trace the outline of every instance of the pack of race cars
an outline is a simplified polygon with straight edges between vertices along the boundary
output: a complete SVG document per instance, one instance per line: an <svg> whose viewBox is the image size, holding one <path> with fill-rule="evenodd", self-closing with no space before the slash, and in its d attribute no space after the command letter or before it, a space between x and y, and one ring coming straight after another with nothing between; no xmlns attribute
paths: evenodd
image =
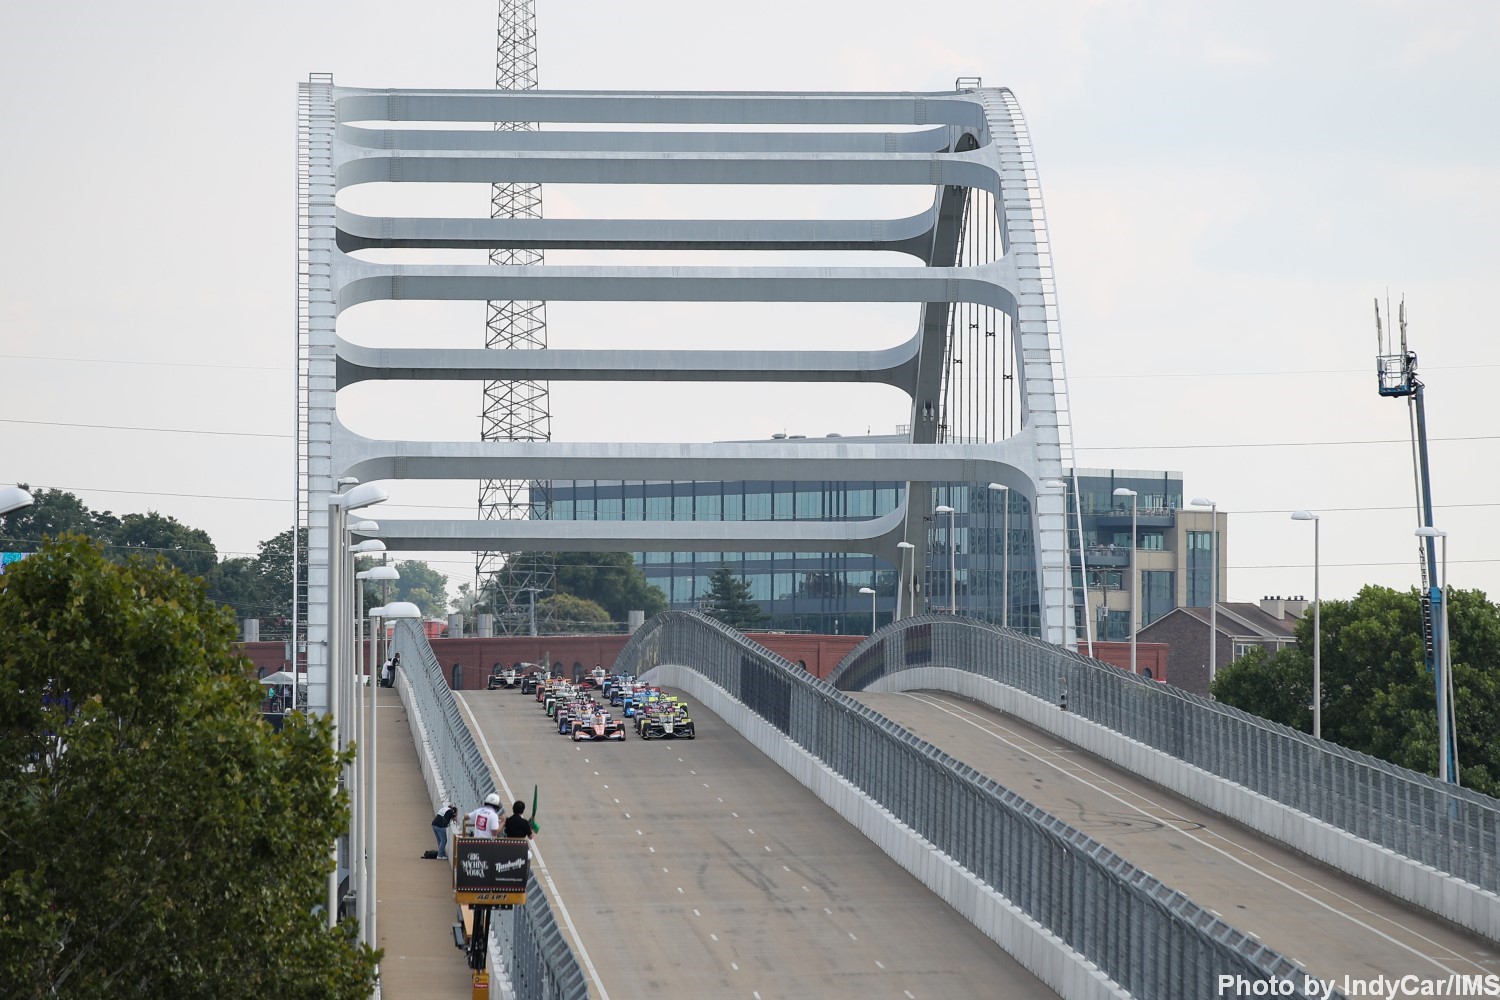
<svg viewBox="0 0 1500 1000"><path fill-rule="evenodd" d="M577 682L544 676L539 670L522 675L515 685L524 695L530 692L556 726L558 734L570 737L574 742L593 741L624 741L631 728L640 739L695 739L696 730L687 705L680 698L626 676L609 675L599 669Z"/></svg>

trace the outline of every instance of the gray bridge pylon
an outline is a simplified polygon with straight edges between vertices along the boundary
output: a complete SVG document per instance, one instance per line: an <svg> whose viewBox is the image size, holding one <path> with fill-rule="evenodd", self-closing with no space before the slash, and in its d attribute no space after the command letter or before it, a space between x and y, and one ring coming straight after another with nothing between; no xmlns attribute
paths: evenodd
<svg viewBox="0 0 1500 1000"><path fill-rule="evenodd" d="M1065 497L1041 484L1062 479L1072 464L1072 444L1055 289L1039 185L1020 106L1005 88L936 93L668 93L353 89L316 81L304 85L303 151L312 168L301 212L308 228L301 267L311 277L301 337L310 361L302 392L309 568L308 631L310 705L326 705L328 612L328 499L342 475L362 479L884 480L908 483L905 505L889 516L854 522L685 522L379 520L379 536L392 550L707 550L864 552L900 565L898 542L912 542L914 577L925 563L932 482L1001 483L1031 500L1044 639L1074 645ZM350 431L337 418L337 390L363 380L874 382L896 386L910 397L909 443L626 444L538 442L419 442L369 439ZM359 303L397 300L884 302L920 304L920 322L906 343L885 350L723 351L374 349L345 341L337 331L338 315ZM379 182L454 183L919 185L934 189L932 208L909 218L856 220L705 220L418 218L365 216L334 205L339 190ZM941 443L936 420L951 310L958 302L993 308L1009 318L1021 428L1000 442ZM422 248L884 250L914 255L923 267L726 267L422 265L375 263L352 255L365 248ZM965 204L972 190L989 194L1001 243L991 260L956 267ZM373 127L368 123L631 123L636 130L538 131ZM730 128L722 131L649 130L695 124ZM789 131L733 130L788 125Z"/></svg>

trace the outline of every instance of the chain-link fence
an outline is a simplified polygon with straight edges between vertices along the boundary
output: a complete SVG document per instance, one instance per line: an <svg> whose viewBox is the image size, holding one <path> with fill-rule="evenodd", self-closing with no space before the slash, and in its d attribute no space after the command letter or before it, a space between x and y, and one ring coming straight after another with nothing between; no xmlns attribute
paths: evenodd
<svg viewBox="0 0 1500 1000"><path fill-rule="evenodd" d="M478 805L490 793L497 791L492 773L482 757L428 641L416 622L398 620L393 648L399 652L408 710L417 714L427 738L427 750L445 796L454 803ZM564 938L542 889L533 873L528 880L526 905L515 908L513 922L493 921L493 936L516 997L522 1000L587 1000L588 985L575 956Z"/></svg>
<svg viewBox="0 0 1500 1000"><path fill-rule="evenodd" d="M660 664L684 665L702 674L891 812L893 816L1091 962L1130 994L1141 998L1217 996L1220 975L1237 975L1251 981L1281 980L1289 985L1283 996L1303 996L1304 971L1076 830L756 643L702 615L674 612L654 618L635 634L620 655L616 668L641 673Z"/></svg>
<svg viewBox="0 0 1500 1000"><path fill-rule="evenodd" d="M842 690L861 690L882 676L911 667L943 666L974 672L1057 705L1065 698L1068 711L1288 807L1491 892L1500 892L1500 801L1342 747L1162 683L1147 680L1027 636L975 621L956 621L945 615L907 619L874 635L852 651L828 681Z"/></svg>

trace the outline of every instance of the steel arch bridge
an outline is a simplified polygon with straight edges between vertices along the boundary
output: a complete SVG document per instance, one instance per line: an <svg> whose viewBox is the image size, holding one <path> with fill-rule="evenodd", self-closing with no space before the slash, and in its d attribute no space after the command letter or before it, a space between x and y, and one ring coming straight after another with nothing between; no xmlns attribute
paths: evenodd
<svg viewBox="0 0 1500 1000"><path fill-rule="evenodd" d="M621 550L857 552L905 566L898 543L914 545L907 593L926 561L933 483L1000 483L1030 500L1042 636L1053 643L1075 645L1065 494L1054 486L1072 466L1072 444L1056 295L1039 183L1024 119L1009 89L977 87L942 93L670 93L355 89L318 75L302 86L299 161L299 391L298 522L308 529L307 664L310 706L328 706L331 532L337 519L325 515L339 479L870 480L906 482L905 502L890 514L857 521L712 521L392 520L381 517L377 535L389 548L423 551ZM909 435L901 442L808 441L743 444L653 444L380 440L358 435L338 419L338 390L369 380L531 380L885 384L910 399ZM340 337L339 316L357 304L400 300L548 300L654 302L910 303L920 307L916 327L903 344L873 350L643 350L371 348ZM933 190L930 208L911 217L838 220L417 218L358 214L335 204L340 190L388 181L405 184L474 183L847 185L918 186ZM360 258L360 250L505 249L896 251L922 266L707 267L390 264ZM543 131L491 131L449 124L543 122Z"/></svg>

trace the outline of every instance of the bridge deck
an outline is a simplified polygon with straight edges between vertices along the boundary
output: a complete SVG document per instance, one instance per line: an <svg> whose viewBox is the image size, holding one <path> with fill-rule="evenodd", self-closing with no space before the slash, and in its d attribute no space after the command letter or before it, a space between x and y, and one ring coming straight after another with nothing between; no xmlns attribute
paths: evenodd
<svg viewBox="0 0 1500 1000"><path fill-rule="evenodd" d="M1500 950L1491 942L1468 936L1431 916L1409 908L1347 876L1328 870L1289 850L996 710L941 692L857 693L854 697L1077 828L1321 978L1419 975L1423 977L1500 973Z"/></svg>
<svg viewBox="0 0 1500 1000"><path fill-rule="evenodd" d="M388 1000L443 997L467 998L471 991L470 972L450 930L457 916L451 889L451 871L446 862L422 859L422 852L437 847L430 829L433 811L421 773L405 707L393 690L377 688L379 719L377 746L379 773L377 795L379 813L377 934L386 954L381 966L382 997Z"/></svg>
<svg viewBox="0 0 1500 1000"><path fill-rule="evenodd" d="M715 716L696 706L697 740L649 742L575 744L563 738L531 697L498 690L457 694L503 789L529 800L533 783L541 785L540 832L533 864L539 879L555 887L559 921L583 945L578 954L597 997L925 998L995 996L1026 998L1055 995Z"/></svg>

